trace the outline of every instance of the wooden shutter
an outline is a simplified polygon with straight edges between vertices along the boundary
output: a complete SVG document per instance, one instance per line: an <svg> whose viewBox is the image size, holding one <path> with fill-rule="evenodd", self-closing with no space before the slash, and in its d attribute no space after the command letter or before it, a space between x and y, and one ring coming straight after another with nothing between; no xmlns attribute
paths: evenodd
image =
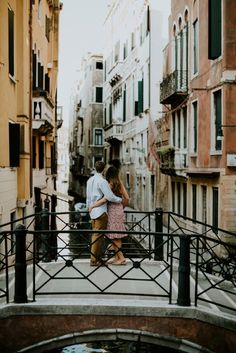
<svg viewBox="0 0 236 353"><path fill-rule="evenodd" d="M9 152L10 166L13 167L19 167L20 163L20 124L9 123Z"/></svg>
<svg viewBox="0 0 236 353"><path fill-rule="evenodd" d="M209 5L209 9L208 38L208 58L213 60L217 58L221 55L222 39L222 32L221 28L222 24L221 22L222 10L221 12L222 1L220 0L209 0L208 7Z"/></svg>
<svg viewBox="0 0 236 353"><path fill-rule="evenodd" d="M8 44L9 64L9 74L12 76L14 76L14 12L10 9L8 7Z"/></svg>

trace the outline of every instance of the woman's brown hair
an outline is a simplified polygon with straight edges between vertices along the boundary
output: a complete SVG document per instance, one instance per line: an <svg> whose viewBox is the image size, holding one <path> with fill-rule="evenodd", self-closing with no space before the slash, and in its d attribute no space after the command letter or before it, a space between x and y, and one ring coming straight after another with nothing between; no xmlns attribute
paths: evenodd
<svg viewBox="0 0 236 353"><path fill-rule="evenodd" d="M122 195L121 190L121 184L119 176L119 172L118 169L113 166L111 166L107 169L106 174L106 178L109 183L110 183L111 189L116 196L120 196Z"/></svg>

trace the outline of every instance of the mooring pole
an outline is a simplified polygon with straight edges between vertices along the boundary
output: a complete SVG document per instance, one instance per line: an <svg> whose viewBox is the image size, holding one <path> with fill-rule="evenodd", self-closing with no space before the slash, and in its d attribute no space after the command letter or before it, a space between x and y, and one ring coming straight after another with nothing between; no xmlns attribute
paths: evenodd
<svg viewBox="0 0 236 353"><path fill-rule="evenodd" d="M27 301L27 278L26 273L27 275L26 256L26 235L27 231L24 225L18 224L14 232L15 234L16 243L15 262L15 289L14 302L17 303L26 303Z"/></svg>
<svg viewBox="0 0 236 353"><path fill-rule="evenodd" d="M154 255L154 260L163 260L163 235L155 235L154 244L155 248ZM162 233L163 233L163 209L161 208L156 208L155 213L155 232Z"/></svg>
<svg viewBox="0 0 236 353"><path fill-rule="evenodd" d="M186 236L180 236L180 251L179 268L178 293L177 304L181 306L189 306L191 305L190 294L190 239L189 237L185 235Z"/></svg>

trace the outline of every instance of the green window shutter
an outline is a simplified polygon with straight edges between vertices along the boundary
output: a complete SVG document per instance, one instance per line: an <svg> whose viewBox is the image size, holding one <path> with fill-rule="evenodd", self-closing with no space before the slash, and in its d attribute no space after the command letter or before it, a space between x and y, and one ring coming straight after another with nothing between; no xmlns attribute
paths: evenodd
<svg viewBox="0 0 236 353"><path fill-rule="evenodd" d="M110 102L109 107L109 123L112 124L112 117L113 119L112 114L112 105Z"/></svg>
<svg viewBox="0 0 236 353"><path fill-rule="evenodd" d="M103 99L103 91L102 87L96 87L96 102L98 103L102 103Z"/></svg>
<svg viewBox="0 0 236 353"><path fill-rule="evenodd" d="M14 76L14 12L10 9L8 9L8 45L9 63L9 74L12 76Z"/></svg>
<svg viewBox="0 0 236 353"><path fill-rule="evenodd" d="M142 81L138 81L138 114L142 113L143 111L143 79Z"/></svg>
<svg viewBox="0 0 236 353"><path fill-rule="evenodd" d="M126 88L123 92L123 120L125 123L126 119Z"/></svg>
<svg viewBox="0 0 236 353"><path fill-rule="evenodd" d="M9 152L10 166L13 167L19 167L20 163L20 124L17 124L9 123Z"/></svg>
<svg viewBox="0 0 236 353"><path fill-rule="evenodd" d="M222 22L221 24L222 9L221 11L222 1L220 0L209 0L208 7L209 5L209 11L208 9L209 14L208 33L208 58L212 60L216 59L217 58L221 55L222 45L222 28L221 30Z"/></svg>

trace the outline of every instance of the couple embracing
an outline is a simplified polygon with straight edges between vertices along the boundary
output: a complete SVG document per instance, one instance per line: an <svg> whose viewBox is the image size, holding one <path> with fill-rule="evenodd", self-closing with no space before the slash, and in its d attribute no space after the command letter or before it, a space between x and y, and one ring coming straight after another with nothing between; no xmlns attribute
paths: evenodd
<svg viewBox="0 0 236 353"><path fill-rule="evenodd" d="M92 227L93 231L98 230L125 231L125 227L124 220L125 222L124 207L129 203L129 196L119 176L119 172L120 164L118 160L114 160L114 165L112 165L106 170L105 179L103 175L105 168L105 164L102 160L95 163L95 175L90 178L87 183L87 204L92 222ZM114 250L115 254L114 258L108 262L117 265L126 265L126 260L121 250L123 236L124 238L128 234L116 233L106 233L106 237L112 240L109 250ZM101 254L101 248L103 240L103 235L100 233L92 233L91 246L91 255L90 266L99 266L103 264Z"/></svg>

